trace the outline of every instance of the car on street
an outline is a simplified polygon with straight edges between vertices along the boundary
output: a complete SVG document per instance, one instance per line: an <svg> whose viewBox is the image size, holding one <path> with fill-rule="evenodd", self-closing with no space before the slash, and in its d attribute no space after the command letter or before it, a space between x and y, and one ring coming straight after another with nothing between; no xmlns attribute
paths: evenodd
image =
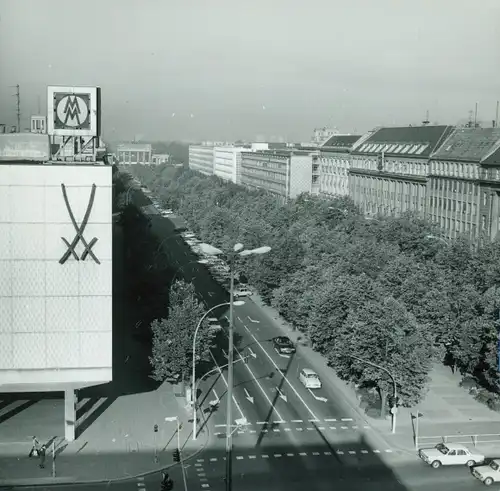
<svg viewBox="0 0 500 491"><path fill-rule="evenodd" d="M236 298L252 296L253 294L253 292L249 290L240 290L238 289L234 291L234 297Z"/></svg>
<svg viewBox="0 0 500 491"><path fill-rule="evenodd" d="M465 465L469 467L484 462L485 456L476 451L473 451L461 444L443 443L438 443L435 447L419 450L418 454L421 459L432 467L436 469L444 465Z"/></svg>
<svg viewBox="0 0 500 491"><path fill-rule="evenodd" d="M299 373L299 379L304 386L308 389L318 389L322 387L321 381L318 375L311 369L307 368L303 368Z"/></svg>
<svg viewBox="0 0 500 491"><path fill-rule="evenodd" d="M167 211L162 211L161 213L162 217L168 217L172 216L172 213L168 213Z"/></svg>
<svg viewBox="0 0 500 491"><path fill-rule="evenodd" d="M472 472L473 476L487 486L500 481L500 459L494 459L487 465L482 465L474 468Z"/></svg>
<svg viewBox="0 0 500 491"><path fill-rule="evenodd" d="M280 355L290 355L295 353L296 349L292 341L288 337L284 336L279 336L274 338L273 339L273 346L276 352Z"/></svg>

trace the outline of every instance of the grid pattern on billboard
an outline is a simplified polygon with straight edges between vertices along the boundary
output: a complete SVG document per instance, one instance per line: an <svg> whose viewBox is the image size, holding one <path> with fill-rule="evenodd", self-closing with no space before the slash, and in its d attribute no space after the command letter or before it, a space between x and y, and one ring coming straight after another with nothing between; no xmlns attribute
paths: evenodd
<svg viewBox="0 0 500 491"><path fill-rule="evenodd" d="M28 165L0 165L0 370L24 369L111 368L112 322L112 259L111 168L106 166ZM68 201L73 215L72 219L64 200L62 185L66 188ZM89 196L95 183L95 198L89 212ZM89 216L86 228L81 225L87 211ZM84 252L90 248L97 261ZM69 254L65 263L60 260L69 249Z"/></svg>

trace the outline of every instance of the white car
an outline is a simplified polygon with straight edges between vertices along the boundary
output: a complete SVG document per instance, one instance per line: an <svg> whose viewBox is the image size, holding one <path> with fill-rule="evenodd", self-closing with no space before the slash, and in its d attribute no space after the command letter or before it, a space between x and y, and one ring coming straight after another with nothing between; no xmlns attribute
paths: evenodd
<svg viewBox="0 0 500 491"><path fill-rule="evenodd" d="M249 290L235 290L233 295L234 295L235 298L246 297L253 295L253 292Z"/></svg>
<svg viewBox="0 0 500 491"><path fill-rule="evenodd" d="M500 459L493 459L489 465L485 465L479 466L473 469L472 474L473 476L487 486L488 486L496 482L500 481Z"/></svg>
<svg viewBox="0 0 500 491"><path fill-rule="evenodd" d="M479 463L484 462L485 456L476 451L472 451L463 445L448 443L450 444L441 443L434 446L436 447L425 449L420 449L418 453L419 456L422 460L436 469L443 465L465 465L469 467L473 466Z"/></svg>
<svg viewBox="0 0 500 491"><path fill-rule="evenodd" d="M299 375L299 379L304 386L308 389L318 389L322 387L322 384L318 375L313 370L308 368L305 368L300 371Z"/></svg>

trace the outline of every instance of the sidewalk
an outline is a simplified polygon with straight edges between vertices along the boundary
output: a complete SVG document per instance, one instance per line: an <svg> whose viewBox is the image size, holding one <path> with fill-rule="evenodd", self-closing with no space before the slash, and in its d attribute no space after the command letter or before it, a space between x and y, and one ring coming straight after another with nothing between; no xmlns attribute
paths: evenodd
<svg viewBox="0 0 500 491"><path fill-rule="evenodd" d="M31 447L31 437L26 437L25 441L7 442L0 431L0 486L17 485L46 484L60 482L98 482L124 479L156 471L174 464L172 452L177 446L177 422L164 421L166 417L178 417L182 425L180 436L183 459L187 460L203 450L209 440L209 432L207 426L203 429L196 442L192 441L192 423L184 405L186 399L174 397L173 387L168 384L164 384L155 391L147 393L122 396L113 402L106 410L77 440L66 445L63 438L50 432L50 426L43 435L37 435L40 442L45 443L54 439L56 444L56 478L52 479L52 446L48 450L44 469L38 468L39 460L35 458L29 459L28 454ZM154 434L153 427L158 423L158 433ZM155 464L155 447L159 462ZM11 423L17 425L19 421Z"/></svg>
<svg viewBox="0 0 500 491"><path fill-rule="evenodd" d="M478 448L485 452L487 456L500 455L500 413L494 412L484 405L474 400L470 394L459 386L461 378L459 374L453 374L449 368L436 364L431 373L431 379L426 396L417 408L398 408L396 434L392 434L390 419L382 420L369 417L359 405L359 398L352 384L348 384L338 378L333 370L328 367L324 358L308 346L303 345L297 338L303 335L283 319L274 308L265 305L259 295L255 294L251 298L285 335L298 344L298 348L310 361L314 369L322 376L330 380L331 384L341 393L350 407L376 431L378 437L391 447L413 456L415 455L414 422L411 415L420 414L418 431L420 438L421 446L431 446L438 443L439 438L427 439L423 437L439 437L447 435L457 435L448 441L462 442L469 441L472 447L472 438L466 438L465 435L495 435L484 439L489 443L478 443Z"/></svg>

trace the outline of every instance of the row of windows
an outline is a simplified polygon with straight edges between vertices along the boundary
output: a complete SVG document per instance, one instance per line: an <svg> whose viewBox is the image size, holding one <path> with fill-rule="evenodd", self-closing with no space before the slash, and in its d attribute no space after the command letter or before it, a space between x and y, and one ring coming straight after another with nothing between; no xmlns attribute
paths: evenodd
<svg viewBox="0 0 500 491"><path fill-rule="evenodd" d="M462 177L477 178L478 176L478 169L477 165L473 164L469 164L448 162L443 162L433 161L430 165L432 174L438 174L450 176Z"/></svg>
<svg viewBox="0 0 500 491"><path fill-rule="evenodd" d="M420 155L425 149L429 147L429 144L386 144L388 143L380 144L374 144L366 143L361 146L357 151L361 152L380 153L392 153L413 154Z"/></svg>
<svg viewBox="0 0 500 491"><path fill-rule="evenodd" d="M340 167L336 167L332 165L328 165L327 167L326 165L321 167L321 173L324 174L328 174L339 175L348 176L348 169L346 168Z"/></svg>
<svg viewBox="0 0 500 491"><path fill-rule="evenodd" d="M478 186L472 182L451 180L431 179L430 182L430 190L448 190L455 193L460 193L472 195L477 196L478 192Z"/></svg>
<svg viewBox="0 0 500 491"><path fill-rule="evenodd" d="M454 236L468 232L475 238L477 230L476 224L471 223L467 221L461 220L457 220L443 217L436 214L431 214L430 216L431 220L439 225L443 229L447 230L449 238L453 238Z"/></svg>
<svg viewBox="0 0 500 491"><path fill-rule="evenodd" d="M460 212L464 214L471 214L472 212L473 217L477 212L477 204L464 201L457 201L452 199L440 198L432 196L429 199L430 208L437 209L445 211L456 212Z"/></svg>
<svg viewBox="0 0 500 491"><path fill-rule="evenodd" d="M266 180L253 177L242 176L242 183L248 185L256 186L257 187L262 188L282 194L286 191L286 186L281 184L275 183L271 183Z"/></svg>
<svg viewBox="0 0 500 491"><path fill-rule="evenodd" d="M286 176L285 174L268 171L263 171L260 169L253 169L247 168L242 170L242 175L248 176L252 178L255 176L259 176L261 179L265 179L271 181L286 181Z"/></svg>
<svg viewBox="0 0 500 491"><path fill-rule="evenodd" d="M242 161L242 166L246 167L247 166L259 167L264 168L279 169L285 171L287 167L287 163L285 162L282 163L280 162L262 161L256 160L244 160L246 161Z"/></svg>

